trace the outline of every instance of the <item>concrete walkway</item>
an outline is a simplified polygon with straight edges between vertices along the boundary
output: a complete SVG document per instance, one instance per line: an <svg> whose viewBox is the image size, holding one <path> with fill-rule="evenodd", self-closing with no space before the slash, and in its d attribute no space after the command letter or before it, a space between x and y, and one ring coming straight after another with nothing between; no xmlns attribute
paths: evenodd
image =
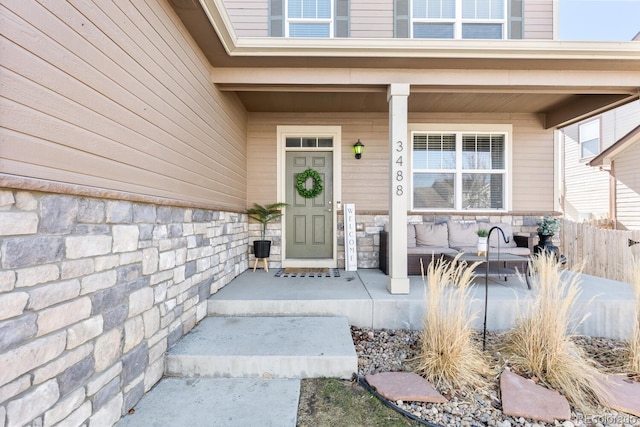
<svg viewBox="0 0 640 427"><path fill-rule="evenodd" d="M420 329L424 313L424 287L420 277L412 276L409 295L390 295L386 288L387 277L378 270L340 271L340 278L277 278L274 272L248 270L209 299L208 307L209 317L172 348L166 356L166 376L135 406L135 413L124 417L118 426L274 426L296 426L300 379L321 376L345 376L358 369L348 324L362 327ZM633 308L632 290L628 284L582 275L580 301L577 305L575 328L577 333L625 339L630 333L629 317ZM499 278L489 279L488 330L506 330L512 325L519 311L532 296L523 283L513 277L505 281ZM481 329L485 290L484 277L479 277L474 284L472 308L478 314L474 326ZM343 361L326 362L336 355L337 348L343 348ZM332 371L333 362L341 367ZM172 379L171 374L185 377Z"/></svg>
<svg viewBox="0 0 640 427"><path fill-rule="evenodd" d="M397 329L421 329L424 315L425 299L425 289L420 276L410 276L410 293L406 295L391 295L387 289L387 276L377 269L366 269L348 273L342 270L339 278L275 278L276 271L246 271L209 299L208 312L212 316L346 316L352 326ZM621 339L631 335L631 325L628 321L633 312L633 292L629 284L582 274L579 283L582 292L576 305L573 325L577 334ZM488 330L501 331L510 329L518 315L534 295L518 277L508 277L507 282L502 278L490 277L488 287ZM477 315L473 325L477 329L481 329L484 308L485 284L481 270L471 292L472 299L471 308Z"/></svg>

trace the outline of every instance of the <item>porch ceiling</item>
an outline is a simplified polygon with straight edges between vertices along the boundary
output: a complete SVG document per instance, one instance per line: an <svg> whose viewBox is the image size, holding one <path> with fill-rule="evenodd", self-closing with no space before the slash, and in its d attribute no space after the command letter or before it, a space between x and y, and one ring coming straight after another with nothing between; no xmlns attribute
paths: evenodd
<svg viewBox="0 0 640 427"><path fill-rule="evenodd" d="M410 83L409 112L487 113L534 113L543 115L545 128L561 127L636 99L640 96L640 42L598 43L519 40L491 41L466 40L438 41L387 39L330 39L237 38L222 0L171 0L172 6L212 66L212 80L221 90L235 92L249 112L388 112L386 93L389 83Z"/></svg>

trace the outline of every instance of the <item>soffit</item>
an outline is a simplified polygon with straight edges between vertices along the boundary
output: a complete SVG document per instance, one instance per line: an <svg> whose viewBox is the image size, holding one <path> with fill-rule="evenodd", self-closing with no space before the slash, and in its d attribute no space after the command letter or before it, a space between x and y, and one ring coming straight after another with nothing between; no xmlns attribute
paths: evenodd
<svg viewBox="0 0 640 427"><path fill-rule="evenodd" d="M388 83L411 83L410 112L519 112L545 114L546 127L563 126L636 99L640 92L640 43L589 43L546 41L438 41L383 39L337 39L323 40L268 38L259 39L237 38L221 0L171 0L175 10L212 66L212 80L221 90L236 92L248 111L265 112L295 111L306 112L388 112L386 91ZM489 73L493 80L487 81L483 73Z"/></svg>

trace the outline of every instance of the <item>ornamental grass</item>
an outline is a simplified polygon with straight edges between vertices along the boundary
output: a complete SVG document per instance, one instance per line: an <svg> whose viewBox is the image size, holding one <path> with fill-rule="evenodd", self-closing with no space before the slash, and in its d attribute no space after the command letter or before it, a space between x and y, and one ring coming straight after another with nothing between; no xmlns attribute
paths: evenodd
<svg viewBox="0 0 640 427"><path fill-rule="evenodd" d="M472 333L471 324L476 314L470 312L470 285L474 276L473 272L477 264L469 266L457 258L451 263L440 260L430 262L425 275L424 267L421 266L423 283L425 287L425 313L420 340L419 354L416 358L417 364L416 372L421 375L441 391L447 390L476 389L488 385L487 377L489 373L488 364L479 348L471 342Z"/></svg>
<svg viewBox="0 0 640 427"><path fill-rule="evenodd" d="M640 257L632 256L631 261L625 268L626 272L627 280L632 286L635 297L635 311L635 320L633 324L632 335L628 344L628 359L629 369L636 374L640 374Z"/></svg>
<svg viewBox="0 0 640 427"><path fill-rule="evenodd" d="M598 406L598 396L605 396L601 375L584 351L573 342L569 333L572 316L572 310L580 294L578 286L579 275L572 272L564 275L554 254L543 253L534 257L530 267L537 273L532 276L532 291L535 297L527 310L517 319L514 328L505 334L505 346L504 351L508 356L508 361L515 370L538 378L541 383L561 393L578 409L584 411L592 410Z"/></svg>

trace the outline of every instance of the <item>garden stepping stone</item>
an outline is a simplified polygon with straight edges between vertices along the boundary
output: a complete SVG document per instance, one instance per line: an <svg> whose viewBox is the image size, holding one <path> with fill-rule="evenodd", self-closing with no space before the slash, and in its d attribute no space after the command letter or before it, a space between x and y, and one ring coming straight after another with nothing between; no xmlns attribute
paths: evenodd
<svg viewBox="0 0 640 427"><path fill-rule="evenodd" d="M640 382L631 381L614 375L607 375L603 385L609 391L609 396L600 396L600 401L602 405L613 409L640 417Z"/></svg>
<svg viewBox="0 0 640 427"><path fill-rule="evenodd" d="M567 399L556 391L545 388L506 369L505 369L500 377L500 387L502 399L502 410L505 415L516 417L522 417L553 424L555 420L567 420L571 418L571 411Z"/></svg>
<svg viewBox="0 0 640 427"><path fill-rule="evenodd" d="M422 377L414 373L404 372L386 372L382 373L365 375L365 380L382 396L392 401L412 401L434 403L446 403L447 399L437 392L437 390L426 380Z"/></svg>

